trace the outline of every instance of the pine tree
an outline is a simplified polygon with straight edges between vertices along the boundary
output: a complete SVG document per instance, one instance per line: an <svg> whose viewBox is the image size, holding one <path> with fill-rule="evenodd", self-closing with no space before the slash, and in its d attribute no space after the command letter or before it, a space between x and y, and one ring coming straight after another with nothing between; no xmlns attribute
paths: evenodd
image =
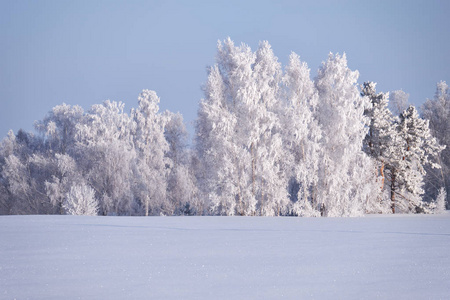
<svg viewBox="0 0 450 300"><path fill-rule="evenodd" d="M428 125L428 121L420 118L418 113L414 106L411 106L401 114L399 122L397 126L397 136L396 147L392 153L389 167L391 171L391 191L392 211L419 212L423 212L422 194L424 193L423 186L423 177L426 173L424 166L430 163L432 167L439 168L438 164L432 162L430 158L438 155L442 148L432 136ZM399 199L395 200L397 194Z"/></svg>
<svg viewBox="0 0 450 300"><path fill-rule="evenodd" d="M450 90L446 82L442 81L437 84L436 92L433 99L428 99L421 108L423 118L429 120L429 126L433 135L441 145L445 147L438 157L436 157L436 162L440 164L442 168L440 169L434 169L430 167L426 167L427 175L425 178L426 184L425 188L427 197L436 198L441 186L445 187L446 191L450 191ZM448 192L446 201L448 206L450 202L450 196Z"/></svg>
<svg viewBox="0 0 450 300"><path fill-rule="evenodd" d="M361 95L369 98L371 105L366 108L364 113L369 119L368 132L364 140L363 148L366 153L376 161L376 174L381 177L379 185L380 189L378 193L379 197L378 205L374 205L368 212L385 212L387 207L387 202L384 198L386 172L386 165L389 165L396 137L396 126L395 119L388 107L389 99L389 93L376 93L376 83L370 82L365 82L361 87Z"/></svg>

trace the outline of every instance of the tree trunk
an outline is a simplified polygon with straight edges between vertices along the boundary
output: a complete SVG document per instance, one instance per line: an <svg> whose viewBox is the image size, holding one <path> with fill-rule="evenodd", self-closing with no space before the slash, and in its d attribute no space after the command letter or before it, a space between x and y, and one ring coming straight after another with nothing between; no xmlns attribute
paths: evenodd
<svg viewBox="0 0 450 300"><path fill-rule="evenodd" d="M58 204L59 208L59 214L62 215L64 214L63 203L63 199L61 199Z"/></svg>
<svg viewBox="0 0 450 300"><path fill-rule="evenodd" d="M324 217L325 215L325 207L324 203L321 203L320 206L320 213L321 217Z"/></svg>
<svg viewBox="0 0 450 300"><path fill-rule="evenodd" d="M252 143L251 146L252 165L252 194L254 198L255 196L255 162L256 164L255 160L256 160L254 152L254 143Z"/></svg>
<svg viewBox="0 0 450 300"><path fill-rule="evenodd" d="M238 170L238 201L237 214L243 216L243 202L242 195L241 178L241 173L239 167Z"/></svg>
<svg viewBox="0 0 450 300"><path fill-rule="evenodd" d="M380 173L382 177L381 188L382 191L384 187L385 177L384 171L385 165L383 161L381 164L380 171Z"/></svg>
<svg viewBox="0 0 450 300"><path fill-rule="evenodd" d="M264 198L265 196L264 193L264 183L262 178L261 180L261 200L260 215L263 216Z"/></svg>
<svg viewBox="0 0 450 300"><path fill-rule="evenodd" d="M395 170L392 171L391 180L391 203L392 213L395 214L395 186L396 174Z"/></svg>

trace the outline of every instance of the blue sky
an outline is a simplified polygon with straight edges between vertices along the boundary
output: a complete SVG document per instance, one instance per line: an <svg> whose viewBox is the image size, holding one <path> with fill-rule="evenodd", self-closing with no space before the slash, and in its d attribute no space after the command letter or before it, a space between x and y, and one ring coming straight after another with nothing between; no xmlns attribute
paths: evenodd
<svg viewBox="0 0 450 300"><path fill-rule="evenodd" d="M137 106L137 97L142 89L154 89L161 98L160 108L182 113L191 132L199 101L202 97L201 86L206 80L206 67L214 63L217 41L230 36L237 44L244 42L255 50L260 40L268 40L284 66L291 51L296 52L310 67L313 75L330 52L346 52L350 69L360 71L360 83L369 80L377 82L378 91L391 91L401 89L410 94L410 101L418 106L434 95L436 82L443 80L450 81L450 1L190 1L0 1L0 138L5 137L9 129L33 130L34 121L43 118L53 106L63 103L81 105L84 109L108 99L126 103L126 110Z"/></svg>

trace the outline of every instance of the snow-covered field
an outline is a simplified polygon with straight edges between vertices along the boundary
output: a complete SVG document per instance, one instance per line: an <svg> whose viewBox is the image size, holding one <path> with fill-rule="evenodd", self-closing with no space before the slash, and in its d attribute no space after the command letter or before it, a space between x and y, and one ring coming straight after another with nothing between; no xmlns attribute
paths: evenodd
<svg viewBox="0 0 450 300"><path fill-rule="evenodd" d="M282 299L363 299L448 299L450 295L450 214L435 215L370 216L361 218L229 217L102 217L56 216L0 216L0 299Z"/></svg>

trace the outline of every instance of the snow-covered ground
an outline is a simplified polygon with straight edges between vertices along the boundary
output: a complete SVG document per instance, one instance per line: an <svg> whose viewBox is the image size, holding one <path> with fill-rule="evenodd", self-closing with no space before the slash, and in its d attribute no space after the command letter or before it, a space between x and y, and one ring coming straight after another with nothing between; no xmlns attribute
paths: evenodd
<svg viewBox="0 0 450 300"><path fill-rule="evenodd" d="M102 217L56 216L0 216L0 299L282 299L375 299L448 299L450 295L450 214L436 215L371 216L360 218L230 217Z"/></svg>

